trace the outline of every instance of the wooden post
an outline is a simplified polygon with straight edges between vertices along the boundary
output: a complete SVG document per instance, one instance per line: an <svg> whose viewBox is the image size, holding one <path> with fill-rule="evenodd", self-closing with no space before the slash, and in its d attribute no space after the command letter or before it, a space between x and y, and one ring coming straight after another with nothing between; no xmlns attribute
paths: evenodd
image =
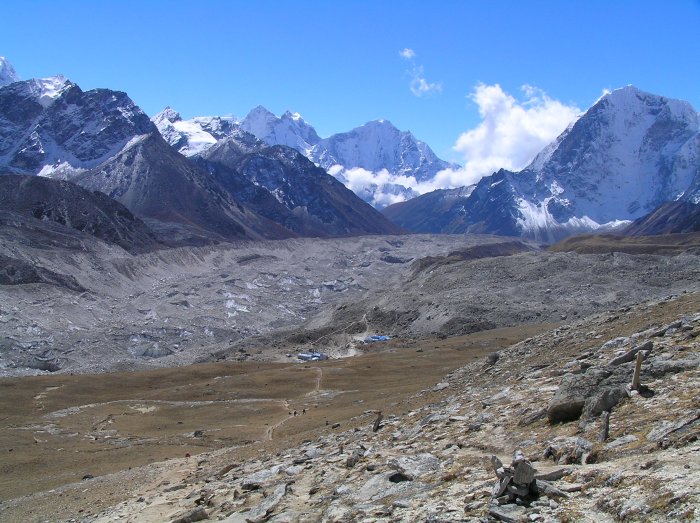
<svg viewBox="0 0 700 523"><path fill-rule="evenodd" d="M640 385L640 377L641 367L644 356L643 351L639 351L637 354L635 367L631 387L632 390L638 390Z"/></svg>
<svg viewBox="0 0 700 523"><path fill-rule="evenodd" d="M383 419L382 411L378 411L377 413L377 417L373 425L372 430L373 432L377 432Z"/></svg>
<svg viewBox="0 0 700 523"><path fill-rule="evenodd" d="M608 439L609 431L609 422L610 412L604 411L602 414L602 424L599 439L600 442L604 442Z"/></svg>

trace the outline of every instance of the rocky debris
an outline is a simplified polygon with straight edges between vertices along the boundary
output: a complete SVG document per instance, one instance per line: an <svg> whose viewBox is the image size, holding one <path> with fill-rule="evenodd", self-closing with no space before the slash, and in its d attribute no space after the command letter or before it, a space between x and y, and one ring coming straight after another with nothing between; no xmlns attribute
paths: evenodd
<svg viewBox="0 0 700 523"><path fill-rule="evenodd" d="M499 521L502 521L506 523L519 523L525 520L527 513L524 507L513 505L502 506L496 505L489 506L489 515Z"/></svg>
<svg viewBox="0 0 700 523"><path fill-rule="evenodd" d="M260 489L263 486L272 482L280 473L282 466L276 465L271 468L260 470L244 477L240 482L240 485L242 489L247 491Z"/></svg>
<svg viewBox="0 0 700 523"><path fill-rule="evenodd" d="M580 464L585 462L593 447L592 443L581 437L557 437L548 445L542 456L545 459L551 459L560 465L571 464Z"/></svg>
<svg viewBox="0 0 700 523"><path fill-rule="evenodd" d="M413 455L401 456L389 462L389 466L395 469L406 481L411 481L435 474L439 470L441 463L439 459L429 453L421 453L423 454Z"/></svg>
<svg viewBox="0 0 700 523"><path fill-rule="evenodd" d="M193 523L204 520L209 519L209 516L204 508L200 507L181 517L176 519L171 522L173 523Z"/></svg>
<svg viewBox="0 0 700 523"><path fill-rule="evenodd" d="M381 423L383 419L383 415L381 411L377 411L377 416L373 424L372 428L372 432L376 432L380 429Z"/></svg>
<svg viewBox="0 0 700 523"><path fill-rule="evenodd" d="M299 333L298 326L318 314L323 315L339 306L351 308L361 295L393 286L404 277L409 268L380 262L383 248L398 256L418 257L452 250L458 246L497 241L489 237L440 237L410 236L397 243L394 237L380 236L348 239L298 239L275 242L168 249L132 255L117 247L55 222L33 219L42 229L18 228L6 211L0 209L0 301L3 305L0 320L5 327L4 333L26 349L21 351L5 349L0 341L0 375L37 374L24 364L48 348L56 351L62 372L103 372L107 370L180 366L200 361L248 359L271 361L299 348L299 343L316 342L322 334ZM331 358L366 349L343 329L322 339ZM280 334L280 329L294 327L297 336L291 341ZM337 324L325 331L325 335L339 330ZM364 323L353 326L364 331Z"/></svg>
<svg viewBox="0 0 700 523"><path fill-rule="evenodd" d="M287 484L281 484L274 488L273 492L264 499L260 504L253 508L244 515L245 521L248 523L262 523L268 520L271 513L280 502L287 492L288 486Z"/></svg>
<svg viewBox="0 0 700 523"><path fill-rule="evenodd" d="M9 257L0 254L0 285L46 284L64 288L77 293L85 292L87 289L81 285L74 276L59 273L42 267L38 267L26 261Z"/></svg>
<svg viewBox="0 0 700 523"><path fill-rule="evenodd" d="M651 361L674 362L694 359L700 351L700 340L687 335L700 327L700 296L681 296L598 314L551 330L502 350L496 363L485 367L483 359L449 373L442 381L450 387L435 392L431 387L397 404L383 407L382 431L371 431L377 412L372 410L342 422L343 432L329 427L303 443L289 444L282 439L274 450L260 444L242 457L237 448L206 456L207 462L187 473L186 489L164 492L164 486L141 489L128 501L100 513L91 521L105 523L121 515L124 520L161 521L165 518L147 515L137 495L149 500L148 513L189 514L198 498L212 520L246 523L246 518L257 521L404 522L566 521L695 521L700 515L700 416L697 399L700 394L700 368L678 365L675 372L650 375ZM653 338L653 353L643 363L641 380L654 394L630 391L609 412L609 437L600 442L601 416L553 424L542 414L568 376L606 376L599 383L620 373L620 383L629 384L633 362L610 367L608 361ZM679 319L681 324L654 338L653 333ZM177 460L170 468L180 471L184 464ZM498 457L513 456L506 467ZM494 492L494 472L499 480ZM582 373L581 363L590 365ZM533 417L526 425L519 421Z"/></svg>

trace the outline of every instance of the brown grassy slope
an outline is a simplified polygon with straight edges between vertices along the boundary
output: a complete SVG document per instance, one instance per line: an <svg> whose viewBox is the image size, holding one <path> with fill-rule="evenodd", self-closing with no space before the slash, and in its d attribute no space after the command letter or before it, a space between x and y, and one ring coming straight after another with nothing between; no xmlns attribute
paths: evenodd
<svg viewBox="0 0 700 523"><path fill-rule="evenodd" d="M544 326L525 326L490 331L440 341L406 342L399 340L372 346L372 352L358 357L309 364L219 363L143 372L90 375L59 375L0 379L0 500L6 500L80 481L84 475L99 476L167 459L221 448L239 446L241 454L246 454L260 443L268 447L313 437L328 424L341 423L369 409L382 409L412 393L433 385L453 369L543 330ZM200 430L203 434L196 438L193 433ZM289 416L296 409L298 416Z"/></svg>
<svg viewBox="0 0 700 523"><path fill-rule="evenodd" d="M604 254L614 252L621 252L629 254L645 254L674 255L684 253L691 253L696 254L700 253L700 233L687 233L652 236L626 237L619 235L605 234L599 235L589 234L579 235L567 238L551 246L549 250L553 252L575 252L581 254Z"/></svg>

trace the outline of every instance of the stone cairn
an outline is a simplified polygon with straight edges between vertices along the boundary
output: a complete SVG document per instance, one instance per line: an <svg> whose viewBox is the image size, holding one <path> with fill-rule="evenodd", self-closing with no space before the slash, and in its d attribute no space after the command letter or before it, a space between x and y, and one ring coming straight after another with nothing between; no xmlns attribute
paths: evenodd
<svg viewBox="0 0 700 523"><path fill-rule="evenodd" d="M533 501L539 497L539 491L535 477L537 471L525 457L521 451L516 451L514 458L510 466L504 466L502 462L495 456L491 456L491 463L499 481L493 486L492 499L499 505L503 505L513 503L524 506L528 506Z"/></svg>

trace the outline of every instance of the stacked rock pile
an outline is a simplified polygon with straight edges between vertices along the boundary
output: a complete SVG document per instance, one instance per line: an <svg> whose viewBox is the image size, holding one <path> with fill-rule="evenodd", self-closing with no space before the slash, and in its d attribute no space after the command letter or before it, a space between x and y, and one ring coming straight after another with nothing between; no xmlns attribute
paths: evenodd
<svg viewBox="0 0 700 523"><path fill-rule="evenodd" d="M513 503L526 506L539 497L539 493L535 476L536 470L520 451L516 451L513 461L509 467L504 466L502 462L495 456L491 456L491 462L499 481L495 485L492 494L492 499L499 505L503 505Z"/></svg>

